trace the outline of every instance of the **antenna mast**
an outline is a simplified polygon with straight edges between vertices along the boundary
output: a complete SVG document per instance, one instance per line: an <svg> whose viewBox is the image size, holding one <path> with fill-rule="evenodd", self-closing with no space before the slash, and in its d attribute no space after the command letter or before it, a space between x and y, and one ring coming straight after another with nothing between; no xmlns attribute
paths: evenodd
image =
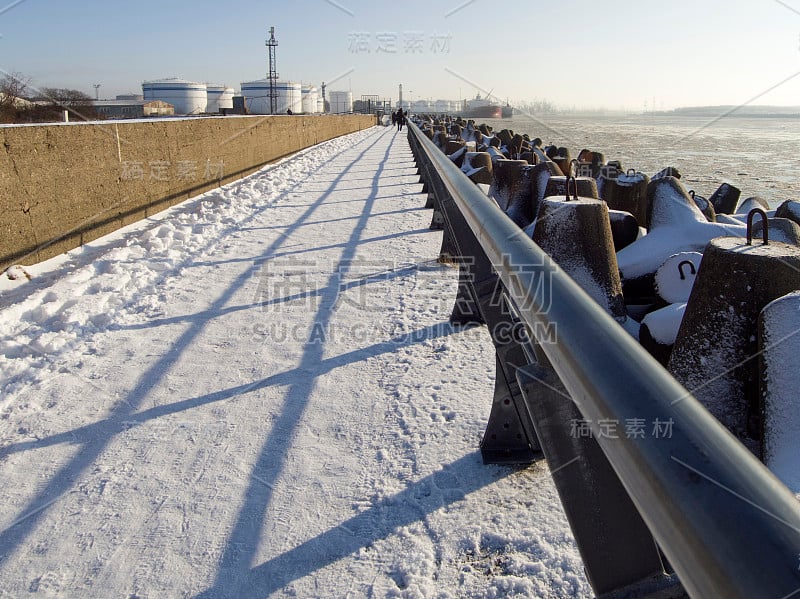
<svg viewBox="0 0 800 599"><path fill-rule="evenodd" d="M269 85L270 114L276 114L278 101L277 84L278 75L276 69L275 47L279 46L274 34L274 27L270 27L270 38L265 42L269 50L269 71L268 75Z"/></svg>

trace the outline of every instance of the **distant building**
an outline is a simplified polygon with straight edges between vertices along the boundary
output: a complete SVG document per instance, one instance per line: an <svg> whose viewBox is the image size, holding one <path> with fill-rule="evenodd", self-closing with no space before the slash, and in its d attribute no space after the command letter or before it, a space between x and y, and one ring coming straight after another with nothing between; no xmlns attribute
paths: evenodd
<svg viewBox="0 0 800 599"><path fill-rule="evenodd" d="M116 96L115 100L138 101L144 100L143 94L121 94Z"/></svg>
<svg viewBox="0 0 800 599"><path fill-rule="evenodd" d="M232 114L243 115L249 114L249 111L247 107L247 99L243 96L239 95L232 98L233 102Z"/></svg>
<svg viewBox="0 0 800 599"><path fill-rule="evenodd" d="M360 100L355 100L353 103L353 112L364 114L377 114L375 113L387 114L392 111L392 104L390 99L383 99L376 95L362 95Z"/></svg>
<svg viewBox="0 0 800 599"><path fill-rule="evenodd" d="M102 100L91 102L99 115L108 118L136 118L158 116L171 116L175 114L174 107L172 104L159 100Z"/></svg>

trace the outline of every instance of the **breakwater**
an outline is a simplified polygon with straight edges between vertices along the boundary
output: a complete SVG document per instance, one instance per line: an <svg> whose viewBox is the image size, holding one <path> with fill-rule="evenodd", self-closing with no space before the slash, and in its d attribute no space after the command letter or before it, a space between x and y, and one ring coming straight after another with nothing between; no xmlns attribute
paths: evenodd
<svg viewBox="0 0 800 599"><path fill-rule="evenodd" d="M0 270L16 263L35 263L67 251L199 194L242 177L273 161L318 143L372 126L375 122L374 116L354 115L230 117L3 127L0 131L3 147L0 153Z"/></svg>
<svg viewBox="0 0 800 599"><path fill-rule="evenodd" d="M760 312L774 300L800 288L800 269L792 266L800 254L800 202L784 200L775 211L770 209L776 198L749 196L733 185L725 182L706 198L686 186L679 170L670 165L649 176L596 149L571 150L509 129L494 130L486 124L460 120L432 121L422 125L430 139L513 220L682 383L756 455L769 459L771 431L764 428L763 412L776 409L776 397L767 390L783 387L767 376L754 357L769 349L757 340ZM714 298L722 292L721 281L727 281L725 305L712 307ZM713 239L732 239L720 257ZM692 294L695 279L706 282ZM722 279L709 285L714 270ZM762 230L764 242L752 243ZM794 473L782 472L779 476L794 479ZM716 258L703 259L709 248Z"/></svg>
<svg viewBox="0 0 800 599"><path fill-rule="evenodd" d="M485 324L496 349L495 391L481 451L485 461L526 463L545 456L585 565L587 576L597 596L782 596L798 587L797 569L782 558L796 540L769 556L788 536L800 516L797 500L749 451L759 454L758 441L768 440L766 455L797 456L796 445L784 436L786 415L798 412L791 377L798 345L786 342L796 333L799 279L796 202L784 202L770 219L763 200L753 197L739 203L739 190L725 184L707 199L684 189L678 170L669 168L650 176L626 170L597 151L581 150L574 161L567 147L544 146L540 139L468 123L418 120L422 130L410 125L410 140L434 216L430 227L445 229L440 259L458 263L461 283L450 322ZM684 301L690 276L697 277L684 308L687 315L700 311L705 325L701 340L691 338L697 326L680 327L667 371L637 343L647 318L665 304ZM760 354L775 369L759 381L752 364ZM757 398L765 403L769 429L758 418ZM789 479L772 458L768 463L783 481ZM727 394L708 394L723 381ZM676 356L700 368L680 368ZM498 334L518 324L514 337Z"/></svg>

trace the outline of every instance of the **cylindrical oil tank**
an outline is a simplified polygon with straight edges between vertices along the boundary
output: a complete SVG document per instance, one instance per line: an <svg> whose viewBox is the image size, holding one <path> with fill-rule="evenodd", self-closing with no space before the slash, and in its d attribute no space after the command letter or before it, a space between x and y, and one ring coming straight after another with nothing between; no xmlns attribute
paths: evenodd
<svg viewBox="0 0 800 599"><path fill-rule="evenodd" d="M209 83L207 86L207 113L218 113L223 109L233 109L233 101L234 89L223 85L213 84Z"/></svg>
<svg viewBox="0 0 800 599"><path fill-rule="evenodd" d="M428 100L420 99L414 101L412 107L411 111L415 113L422 114L430 112L431 106Z"/></svg>
<svg viewBox="0 0 800 599"><path fill-rule="evenodd" d="M302 112L305 114L313 114L317 112L318 96L318 92L316 87L309 85L305 85L301 87L301 96Z"/></svg>
<svg viewBox="0 0 800 599"><path fill-rule="evenodd" d="M159 80L147 81L142 84L144 100L159 100L173 104L175 114L190 115L204 113L207 109L207 87L205 83L194 82L176 78L169 78Z"/></svg>
<svg viewBox="0 0 800 599"><path fill-rule="evenodd" d="M320 114L326 113L325 112L325 101L320 94L317 99L317 108L316 112Z"/></svg>
<svg viewBox="0 0 800 599"><path fill-rule="evenodd" d="M241 93L246 99L246 103L250 114L271 114L270 105L270 83L268 79L263 79L241 83ZM301 85L294 82L278 81L274 84L277 98L277 106L274 114L286 114L288 110L295 114L302 113Z"/></svg>
<svg viewBox="0 0 800 599"><path fill-rule="evenodd" d="M338 114L353 113L353 99L352 92L348 91L331 91L329 96L330 108L330 112L334 114Z"/></svg>
<svg viewBox="0 0 800 599"><path fill-rule="evenodd" d="M450 102L446 100L437 100L434 105L434 112L439 113L450 113Z"/></svg>

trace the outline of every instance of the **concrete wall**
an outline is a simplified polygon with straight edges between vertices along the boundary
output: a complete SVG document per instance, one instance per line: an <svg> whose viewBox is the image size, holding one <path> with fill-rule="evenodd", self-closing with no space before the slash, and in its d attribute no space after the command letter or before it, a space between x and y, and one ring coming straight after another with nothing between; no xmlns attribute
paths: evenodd
<svg viewBox="0 0 800 599"><path fill-rule="evenodd" d="M242 177L275 160L317 143L375 125L375 117L357 115L283 116L204 118L182 120L4 127L0 131L3 146L0 150L0 271L14 263L31 264L57 255L194 196Z"/></svg>

